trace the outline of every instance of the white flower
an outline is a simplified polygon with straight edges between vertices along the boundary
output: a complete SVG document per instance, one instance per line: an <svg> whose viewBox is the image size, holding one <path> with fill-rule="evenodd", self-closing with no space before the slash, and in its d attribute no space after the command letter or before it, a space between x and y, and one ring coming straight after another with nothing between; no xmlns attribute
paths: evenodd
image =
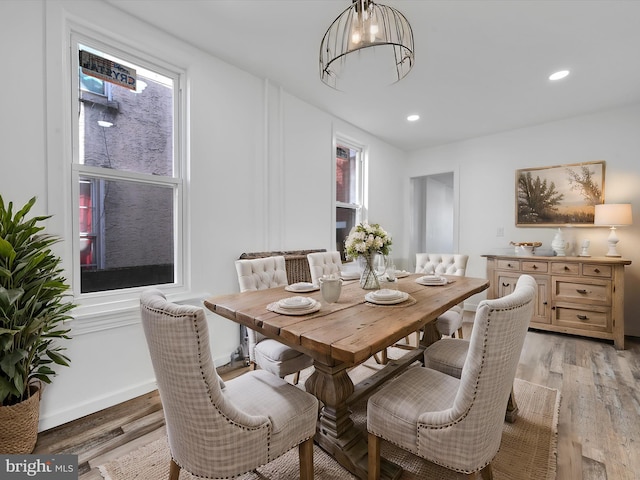
<svg viewBox="0 0 640 480"><path fill-rule="evenodd" d="M370 224L365 222L357 225L352 228L345 242L345 251L347 258L356 258L362 255L380 253L384 255L388 255L392 241L390 235L382 228L377 224Z"/></svg>

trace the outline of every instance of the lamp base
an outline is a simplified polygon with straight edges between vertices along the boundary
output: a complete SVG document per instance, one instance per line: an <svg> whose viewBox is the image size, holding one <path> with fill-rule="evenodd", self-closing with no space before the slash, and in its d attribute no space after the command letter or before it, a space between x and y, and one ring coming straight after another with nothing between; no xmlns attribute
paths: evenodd
<svg viewBox="0 0 640 480"><path fill-rule="evenodd" d="M607 241L608 243L608 251L606 255L608 257L622 257L618 253L616 249L619 240L616 234L616 229L612 226L610 230L610 234Z"/></svg>

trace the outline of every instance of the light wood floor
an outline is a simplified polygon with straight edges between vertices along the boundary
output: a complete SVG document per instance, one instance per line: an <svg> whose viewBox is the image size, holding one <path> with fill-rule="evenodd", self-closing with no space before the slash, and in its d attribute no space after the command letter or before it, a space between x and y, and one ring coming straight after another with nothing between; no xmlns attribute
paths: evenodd
<svg viewBox="0 0 640 480"><path fill-rule="evenodd" d="M625 351L619 351L607 342L557 334L529 331L517 373L518 378L560 390L562 397L559 420L557 480L633 480L639 478L640 462L638 443L640 436L640 338L627 338ZM154 392L40 434L35 453L69 453L79 455L80 480L103 480L96 467L112 458L116 458L164 435L164 423L158 394ZM222 378L227 379L243 373L246 369L222 371ZM468 339L471 324L465 324L465 335Z"/></svg>

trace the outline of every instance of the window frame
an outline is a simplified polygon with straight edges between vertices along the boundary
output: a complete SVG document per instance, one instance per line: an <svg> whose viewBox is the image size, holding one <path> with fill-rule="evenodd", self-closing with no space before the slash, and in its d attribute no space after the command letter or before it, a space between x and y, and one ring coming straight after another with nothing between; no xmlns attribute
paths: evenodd
<svg viewBox="0 0 640 480"><path fill-rule="evenodd" d="M131 46L104 36L94 31L87 32L78 26L71 26L68 31L69 50L70 54L67 69L69 77L66 87L70 93L70 185L71 231L72 245L71 249L72 287L75 303L79 305L78 313L94 311L98 308L104 308L104 303L130 305L138 301L141 291L150 287L158 288L167 294L180 294L188 291L190 284L189 252L187 239L188 199L186 185L188 181L188 171L184 125L186 116L185 107L185 70L179 67L159 60L151 54L143 53ZM84 165L79 163L80 155L79 120L80 97L78 49L81 44L173 79L173 177L153 175ZM173 229L174 253L174 283L81 293L81 277L79 207L79 181L81 177L109 180L126 181L161 186L170 186L174 193ZM105 90L108 95L108 86Z"/></svg>
<svg viewBox="0 0 640 480"><path fill-rule="evenodd" d="M355 210L355 225L365 221L367 217L367 169L368 149L365 145L342 134L336 134L334 137L332 156L333 166L333 179L332 186L333 196L333 229L334 233L333 237L335 244L334 246L335 250L340 250L339 246L336 241L338 225L337 224L337 209L340 208ZM337 201L337 168L336 163L338 147L345 147L358 152L357 159L358 178L356 188L356 193L357 201L354 203Z"/></svg>

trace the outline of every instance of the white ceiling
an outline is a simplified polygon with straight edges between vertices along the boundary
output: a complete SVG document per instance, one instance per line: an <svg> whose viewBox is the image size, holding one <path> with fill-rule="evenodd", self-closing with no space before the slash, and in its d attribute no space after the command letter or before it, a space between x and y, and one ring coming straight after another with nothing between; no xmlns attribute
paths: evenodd
<svg viewBox="0 0 640 480"><path fill-rule="evenodd" d="M115 6L238 67L283 86L290 93L400 148L409 151L640 102L640 0L380 0L384 4L400 10L412 24L415 41L415 66L406 78L391 86L364 93L346 93L333 90L320 82L318 63L320 42L328 26L351 2L345 0L104 0ZM549 82L548 75L559 69L571 69L571 76L558 82ZM421 120L412 124L405 120L409 113L420 113Z"/></svg>

